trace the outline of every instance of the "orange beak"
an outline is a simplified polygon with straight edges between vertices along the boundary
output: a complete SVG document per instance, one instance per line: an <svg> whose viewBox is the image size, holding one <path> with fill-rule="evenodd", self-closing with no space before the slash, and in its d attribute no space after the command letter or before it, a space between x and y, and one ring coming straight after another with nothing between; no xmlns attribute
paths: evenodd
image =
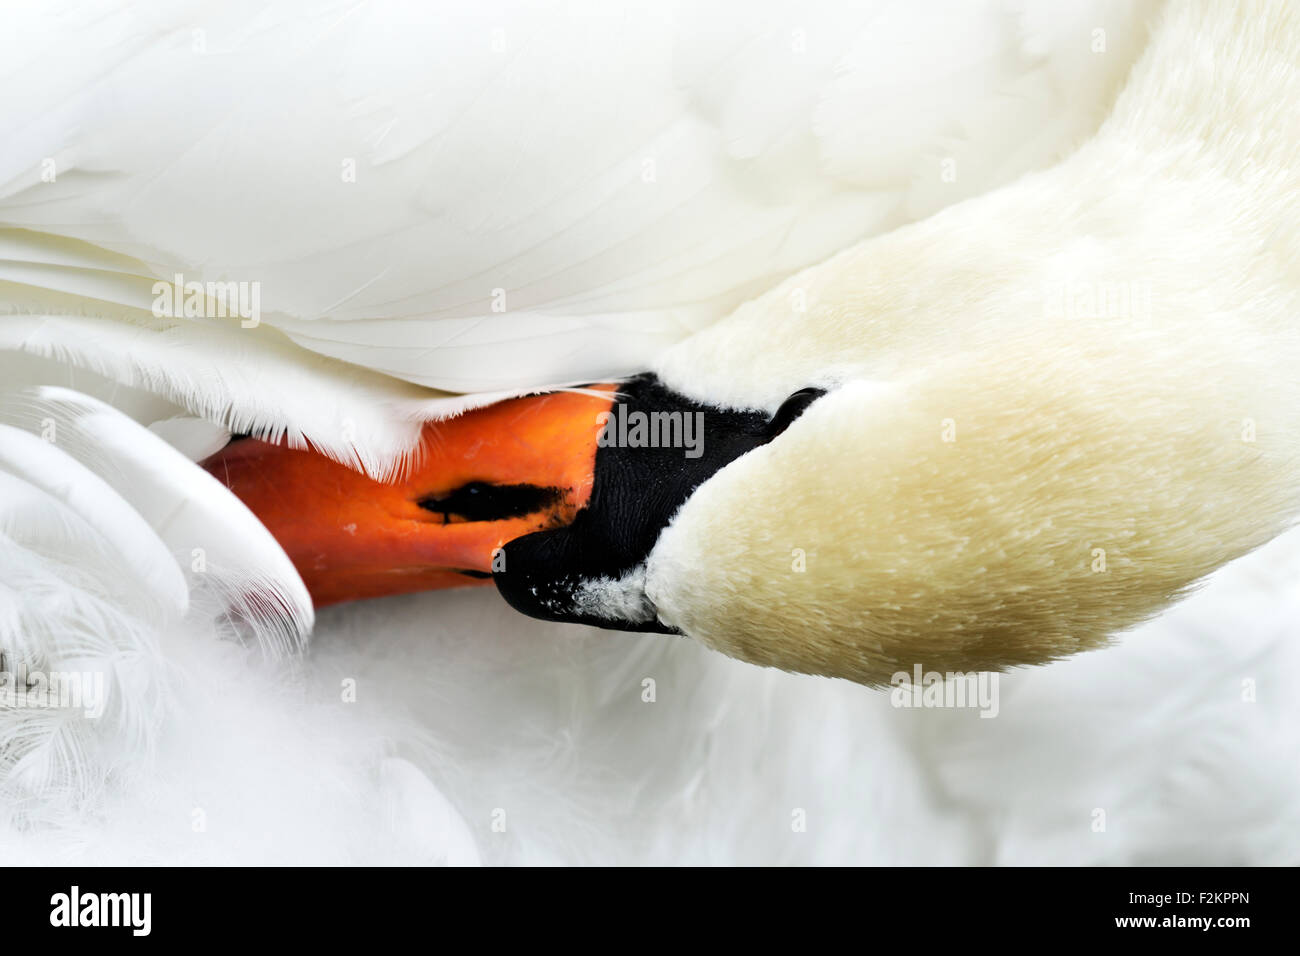
<svg viewBox="0 0 1300 956"><path fill-rule="evenodd" d="M347 600L485 583L490 579L499 548L516 537L569 524L590 499L601 413L611 410L615 385L597 385L587 389L601 394L555 393L508 400L424 426L425 453L420 464L401 481L379 482L315 452L249 439L237 440L202 463L257 515L290 556L318 607Z"/></svg>

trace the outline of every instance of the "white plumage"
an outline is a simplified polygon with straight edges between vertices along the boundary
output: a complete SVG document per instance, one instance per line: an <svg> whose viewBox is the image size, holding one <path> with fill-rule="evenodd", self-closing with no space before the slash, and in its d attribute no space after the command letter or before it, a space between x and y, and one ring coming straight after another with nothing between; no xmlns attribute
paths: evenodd
<svg viewBox="0 0 1300 956"><path fill-rule="evenodd" d="M307 349L423 384L461 392L525 388L642 370L659 348L718 318L776 281L860 238L927 214L1052 160L1092 131L1145 37L1145 11L1085 4L1065 13L949 3L912 18L907 4L782 6L573 5L557 11L506 2L429 11L407 3L117 6L29 10L0 55L7 91L0 132L11 145L0 175L5 224L29 231L0 236L0 281L13 282L10 310L95 312L150 324L155 280L259 282L262 320ZM311 403L254 405L267 391L257 381L210 396L207 381L170 389L188 402L230 402L243 427L301 420L328 446L337 444L338 423L317 426ZM363 405L398 401L389 382L362 377L351 415L364 463L394 454L400 439L372 433ZM283 339L261 327L242 330L237 353ZM183 358L136 358L155 374L184 375ZM1107 55L1087 53L1097 18L1109 23ZM76 352L81 333L71 329L56 340ZM44 82L24 91L38 63Z"/></svg>
<svg viewBox="0 0 1300 956"><path fill-rule="evenodd" d="M311 627L311 606L284 554L235 499L136 421L198 458L230 429L310 443L370 474L389 475L416 446L420 423L508 392L629 372L803 265L1049 163L1093 131L1144 41L1147 10L1124 6L816 5L612 6L558 10L500 4L446 11L399 4L200 4L31 6L0 41L0 296L7 435L0 447L0 650L48 669L91 661L114 674L117 706L94 722L0 709L0 848L6 860L282 862L1282 862L1296 858L1298 716L1275 677L1295 671L1295 533L1223 571L1190 601L1108 650L1004 679L1002 716L893 710L887 697L849 684L755 669L678 640L580 631L518 619L489 592L422 595L324 611L306 656L268 655ZM185 279L260 283L260 325L154 316L154 282ZM1255 701L1205 687L1255 681ZM60 390L23 391L24 386L71 386L119 409Z"/></svg>

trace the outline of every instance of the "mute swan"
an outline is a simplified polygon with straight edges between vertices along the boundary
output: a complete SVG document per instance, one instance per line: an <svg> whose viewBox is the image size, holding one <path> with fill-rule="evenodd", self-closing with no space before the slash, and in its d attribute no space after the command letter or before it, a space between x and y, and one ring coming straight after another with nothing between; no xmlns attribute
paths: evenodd
<svg viewBox="0 0 1300 956"><path fill-rule="evenodd" d="M1300 514L1300 449L1286 412L1300 404L1289 370L1300 357L1293 318L1300 303L1300 199L1288 165L1300 138L1300 83L1294 75L1300 25L1287 9L1194 5L1169 12L1100 133L1061 165L897 231L865 241L802 271L663 353L650 375L623 383L614 408L624 434L592 449L612 399L517 399L441 427L448 448L400 484L401 504L347 521L348 534L320 528L313 516L374 499L358 481L337 487L322 475L343 470L302 452L237 446L213 463L275 531L282 520L318 526L294 555L356 583L359 540L396 523L401 542L385 551L394 571L432 563L493 577L513 606L546 619L683 633L751 662L883 685L919 660L939 671L976 671L1043 662L1103 644L1109 635L1158 613L1208 572L1276 537ZM503 429L518 443L549 448L551 462L489 461L463 450ZM671 423L663 448L628 447L625 415L655 416L641 444ZM387 576L390 591L422 585L421 575ZM594 459L595 476L555 476ZM579 447L555 446L556 420L569 422L562 434ZM347 596L347 585L333 584L325 597Z"/></svg>
<svg viewBox="0 0 1300 956"><path fill-rule="evenodd" d="M1295 502L1286 434L1268 418L1294 398L1279 373L1295 345L1277 319L1294 301L1294 195L1272 152L1296 141L1286 40L1295 23L1277 6L1259 11L1271 30L1227 22L1240 11L1206 6L1167 14L1103 131L1063 164L899 231L851 247L853 239L919 217L1036 165L1084 134L1142 41L1142 30L1111 30L1110 59L1046 59L1042 44L1091 36L1096 10L1073 15L1058 35L1030 15L1013 42L964 61L968 73L1010 90L1031 120L1057 105L1041 91L1064 62L1083 106L1043 126L1042 142L988 139L954 158L962 174L943 179L942 130L912 129L915 139L887 152L953 187L879 190L893 170L847 173L876 127L854 126L851 114L872 80L870 34L851 31L780 109L737 102L741 83L774 89L763 80L772 34L801 57L798 30L756 31L758 52L740 43L741 76L716 76L698 49L682 55L702 115L723 117L726 161L739 170L745 191L712 173L689 130L667 126L651 155L631 147L631 175L545 170L552 206L528 197L529 175L494 213L456 208L422 183L430 164L470 156L446 148L445 129L483 134L470 103L441 106L422 126L410 103L373 101L395 79L410 81L411 56L359 72L342 93L328 171L259 167L262 203L237 204L241 140L205 113L183 108L213 93L180 59L220 52L226 80L299 26L289 14L212 16L198 29L185 16L154 12L183 42L118 47L121 72L47 117L17 110L25 151L7 169L2 344L17 381L58 381L50 357L144 391L118 390L80 373L76 383L149 423L167 415L159 395L193 414L320 454L236 441L198 421L159 423L155 429L225 479L241 458L285 475L346 474L360 488L416 491L444 507L453 487L414 489L425 468L443 474L437 441L470 449L502 401L582 407L570 445L593 443L604 396L516 398L542 384L616 384L634 399L663 387L720 430L706 436L702 456L672 455L683 477L601 569L553 564L552 545L588 533L585 476L570 479L571 455L552 456L570 493L548 501L546 537L516 537L518 524L466 544L459 558L404 583L446 584L447 573L492 571L492 547L503 542L507 596L533 614L681 632L758 664L887 682L890 672L923 657L928 666L983 667L1038 662L1094 644L1167 604L1183 587L1285 528ZM231 534L201 548L207 577L188 575L190 595L165 573L128 574L153 615L201 613L235 601L258 634L293 640L313 617L300 580L216 490L164 470L145 488L126 479L160 446L81 395L46 389L8 417L40 430L145 517L161 548L138 525L91 528L108 538L104 562L165 569L166 551L190 556L196 527L225 522ZM488 819L493 806L454 806L391 759L380 775L407 817L438 821L424 839L443 860L496 854L461 818ZM972 837L967 821L944 818L942 797L906 769L925 746L896 747L891 797L896 814L911 794L941 837L912 855L869 827L853 829L876 859L963 857ZM261 315L155 315L158 281L258 281ZM420 34L372 7L321 17L300 38L304 56L330 60L359 34L374 48ZM756 703L785 687L784 714L816 697L875 714L886 704L714 669L719 682L740 681ZM284 123L273 95L236 119L287 156L309 124ZM809 146L782 124L816 106L822 156L839 181L789 174ZM450 244L438 228L494 243L505 231L501 278L463 276L481 249ZM648 103L611 137L611 153L656 129L676 105ZM117 126L122 116L174 116L179 128L140 163L141 127ZM1127 289L1128 316L1086 316L1076 291ZM385 205L365 171L388 170L426 219ZM311 212L305 197L336 189L352 237L332 244L328 205ZM472 153L506 164L482 169L478 186L516 189L509 150ZM642 65L664 64L674 31L651 16ZM571 42L598 55L584 91L621 66L617 53L579 35ZM97 63L66 62L57 95L86 88ZM230 234L204 227L233 206L249 215L235 253ZM376 531L352 520L309 526L334 543ZM79 535L51 538L44 527L28 530L65 567ZM216 666L207 644L168 647L195 667ZM1208 369L1232 355L1236 374L1215 389L1202 389ZM422 283L412 244L447 257ZM261 508L248 488L231 481L274 532L286 510ZM1238 137L1233 119L1277 118L1258 137ZM689 250L672 250L675 236L729 224ZM126 38L140 29L127 12L98 25ZM77 487L44 490L85 519ZM511 53L489 15L479 28L493 51ZM1203 75L1183 73L1186 51L1204 44ZM9 61L18 69L41 48L27 37ZM266 73L250 70L228 94L240 98ZM372 653L364 625L332 619ZM691 651L671 651L705 671L723 666ZM1227 196L1243 211L1224 226L1216 213ZM488 408L429 429L424 424L479 404ZM526 82L504 81L491 96L518 97ZM1259 492L1259 510L1217 505ZM89 733L80 760L105 767ZM529 234L529 217L572 243ZM136 81L162 66L179 84ZM9 773L18 793L48 784ZM296 718L278 712L274 726L291 737ZM146 715L131 714L146 739L158 732ZM137 652L148 636L130 632L121 650ZM441 768L445 787L472 758ZM838 79L824 67L838 56L851 68ZM665 188L652 203L627 185ZM309 581L311 564L281 537ZM993 121L998 111L976 97L976 112ZM612 222L626 222L627 238L611 241ZM651 368L658 381L617 376ZM69 656L56 640L38 654ZM564 208L565 223L535 213Z"/></svg>

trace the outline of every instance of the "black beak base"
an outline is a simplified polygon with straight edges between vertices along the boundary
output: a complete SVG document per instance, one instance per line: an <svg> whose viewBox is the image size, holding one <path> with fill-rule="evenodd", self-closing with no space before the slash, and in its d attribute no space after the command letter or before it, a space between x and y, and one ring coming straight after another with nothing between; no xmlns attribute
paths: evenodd
<svg viewBox="0 0 1300 956"><path fill-rule="evenodd" d="M644 374L623 384L597 446L592 494L586 507L565 527L522 536L505 545L503 566L492 575L500 593L517 610L536 618L630 631L680 633L660 621L643 594L641 607L630 614L625 590L621 600L602 607L592 583L635 578L665 527L693 492L712 475L745 453L772 440L825 391L807 388L791 396L774 417L762 412L725 410L698 403L662 385L654 375Z"/></svg>

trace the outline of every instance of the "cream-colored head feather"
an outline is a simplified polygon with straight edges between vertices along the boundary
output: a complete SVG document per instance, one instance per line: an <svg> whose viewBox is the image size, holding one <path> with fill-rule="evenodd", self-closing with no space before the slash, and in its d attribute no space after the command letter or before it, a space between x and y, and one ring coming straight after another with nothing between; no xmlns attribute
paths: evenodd
<svg viewBox="0 0 1300 956"><path fill-rule="evenodd" d="M1293 162L1300 151L1300 10L1281 2L1171 4L1109 120L1095 138L1058 167L854 248L797 275L671 351L656 370L669 385L703 400L736 407L774 407L790 391L812 384L834 387L776 441L730 464L698 489L661 536L647 564L646 591L665 622L728 654L766 665L882 683L913 666L960 671L1039 663L1090 648L1167 606L1203 575L1284 531L1300 511L1300 194Z"/></svg>

